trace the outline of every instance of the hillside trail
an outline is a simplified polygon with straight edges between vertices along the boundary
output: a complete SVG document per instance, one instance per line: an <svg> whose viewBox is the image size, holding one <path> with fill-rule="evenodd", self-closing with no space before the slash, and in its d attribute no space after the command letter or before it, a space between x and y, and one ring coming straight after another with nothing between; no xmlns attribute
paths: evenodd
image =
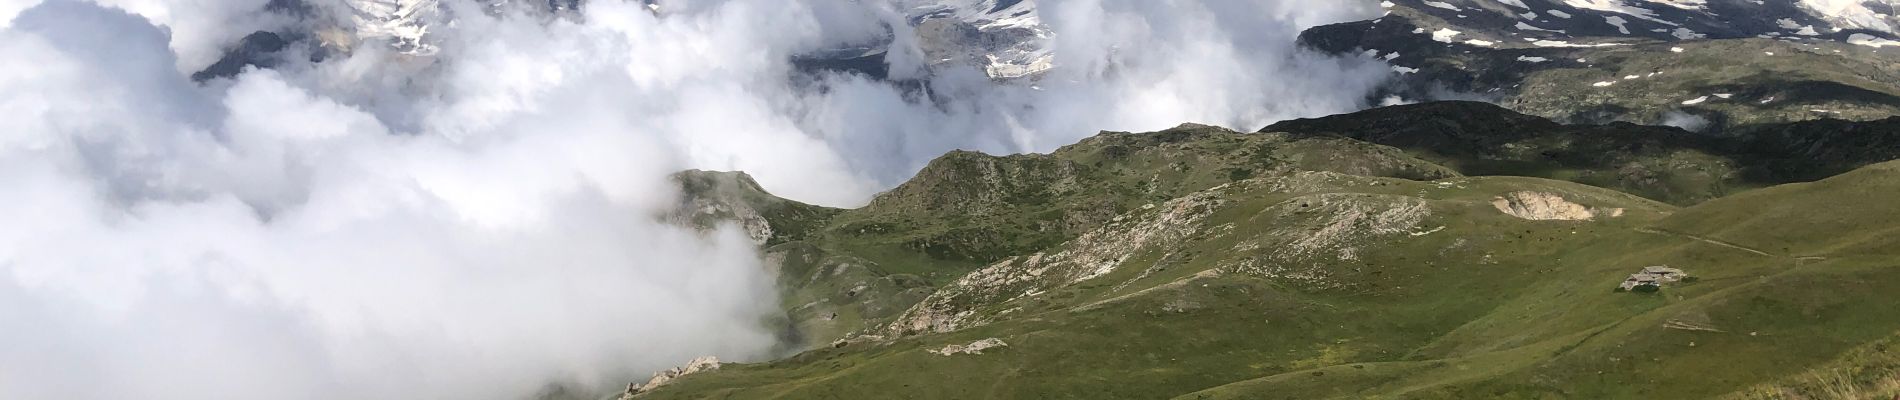
<svg viewBox="0 0 1900 400"><path fill-rule="evenodd" d="M1110 298L1097 301L1071 309L1072 312L1079 312L1097 309L1105 305L1136 297L1159 290L1171 289L1185 286L1195 280L1220 276L1222 272L1217 267L1199 272L1168 282Z"/></svg>
<svg viewBox="0 0 1900 400"><path fill-rule="evenodd" d="M1758 249L1733 243L1690 234L1674 232L1647 227L1634 229L1635 231L1643 233L1676 237L1688 239L1723 247L1729 248L1767 257L1793 258L1798 260L1817 259L1826 259L1823 257L1795 257L1774 254Z"/></svg>

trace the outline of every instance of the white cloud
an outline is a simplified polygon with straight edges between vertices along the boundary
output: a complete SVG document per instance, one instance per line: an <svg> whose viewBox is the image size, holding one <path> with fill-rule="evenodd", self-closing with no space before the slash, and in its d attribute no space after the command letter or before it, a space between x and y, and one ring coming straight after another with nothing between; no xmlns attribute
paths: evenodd
<svg viewBox="0 0 1900 400"><path fill-rule="evenodd" d="M653 219L676 199L666 175L687 168L747 170L778 194L828 204L859 205L947 150L1047 151L1102 129L1151 130L1191 121L1251 129L1279 119L1351 111L1390 71L1375 59L1335 59L1296 50L1292 41L1301 27L1372 15L1372 4L1324 7L1293 0L1219 1L1075 0L1041 2L1059 67L1037 82L994 82L972 68L936 70L925 89L833 73L812 81L792 81L791 55L881 37L880 24L902 18L889 4L767 0L668 2L664 19L631 2L593 1L579 19L484 13L474 2L446 2L461 19L434 32L444 43L434 59L412 58L371 46L316 62L294 56L284 65L198 86L185 77L249 31L293 22L259 19L260 0L100 1L116 8L60 0L24 11L0 35L0 118L10 123L0 148L0 294L0 371L0 398L141 399L252 398L512 398L557 381L609 389L655 369L707 354L740 359L768 356L776 296L749 240L729 229L705 235Z"/></svg>
<svg viewBox="0 0 1900 400"><path fill-rule="evenodd" d="M255 31L275 29L291 23L289 17L266 12L265 7L270 0L96 0L99 4L122 9L144 17L170 32L170 46L178 55L177 67L182 71L196 71L216 61L227 45Z"/></svg>
<svg viewBox="0 0 1900 400"><path fill-rule="evenodd" d="M0 0L0 29L3 29L11 25L11 21L20 12L39 4L42 0Z"/></svg>
<svg viewBox="0 0 1900 400"><path fill-rule="evenodd" d="M654 222L651 215L672 198L663 176L677 167L659 139L602 123L562 125L528 113L487 130L470 130L460 137L387 130L373 115L294 86L274 72L249 72L223 92L193 87L173 70L161 33L128 16L79 4L61 3L29 11L1 43L6 120L34 121L26 140L9 140L0 151L7 190L0 193L6 225L0 228L0 336L14 345L0 355L0 365L15 375L0 387L3 398L506 398L531 392L550 382L571 380L606 388L637 374L706 353L757 358L773 344L770 332L758 325L773 309L770 285L748 240L730 230L711 237Z"/></svg>

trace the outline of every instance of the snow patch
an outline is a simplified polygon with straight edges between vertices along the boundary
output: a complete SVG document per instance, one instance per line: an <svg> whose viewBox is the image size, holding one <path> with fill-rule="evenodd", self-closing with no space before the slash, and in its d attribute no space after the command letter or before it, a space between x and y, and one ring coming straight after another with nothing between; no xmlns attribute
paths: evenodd
<svg viewBox="0 0 1900 400"><path fill-rule="evenodd" d="M1447 43L1453 43L1453 38L1463 33L1461 32L1447 28L1441 29L1432 32L1432 39L1435 41Z"/></svg>
<svg viewBox="0 0 1900 400"><path fill-rule="evenodd" d="M1849 44L1878 48L1890 46L1900 47L1900 41L1896 41L1877 37L1872 35L1861 33L1857 33L1849 36L1847 40Z"/></svg>
<svg viewBox="0 0 1900 400"><path fill-rule="evenodd" d="M1628 21L1623 18L1616 16L1606 16L1605 19L1607 23L1616 27L1621 34L1628 35L1632 33L1627 26Z"/></svg>

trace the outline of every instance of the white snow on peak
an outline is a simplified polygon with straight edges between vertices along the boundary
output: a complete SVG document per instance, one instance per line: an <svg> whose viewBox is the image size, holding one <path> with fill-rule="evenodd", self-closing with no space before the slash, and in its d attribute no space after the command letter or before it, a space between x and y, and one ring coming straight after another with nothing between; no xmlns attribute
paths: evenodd
<svg viewBox="0 0 1900 400"><path fill-rule="evenodd" d="M1863 0L1799 0L1799 5L1816 16L1827 20L1838 29L1864 29L1895 33L1895 16L1876 12L1868 8Z"/></svg>
<svg viewBox="0 0 1900 400"><path fill-rule="evenodd" d="M426 41L429 25L440 15L439 0L344 0L352 12L350 16L355 40L360 42L387 39L400 51L414 55L433 55L437 49Z"/></svg>

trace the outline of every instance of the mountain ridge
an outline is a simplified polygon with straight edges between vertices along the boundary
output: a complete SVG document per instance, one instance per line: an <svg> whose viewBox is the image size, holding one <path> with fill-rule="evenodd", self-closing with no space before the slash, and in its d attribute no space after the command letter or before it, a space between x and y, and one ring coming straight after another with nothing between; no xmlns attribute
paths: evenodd
<svg viewBox="0 0 1900 400"><path fill-rule="evenodd" d="M1568 180L1625 191L1677 204L1691 204L1739 190L1823 178L1876 162L1900 158L1899 117L1867 122L1820 120L1738 127L1726 135L1699 134L1671 127L1652 127L1620 122L1600 125L1559 123L1480 102L1436 102L1374 109L1328 117L1284 121L1265 128L1261 132L1286 132L1306 135L1341 136L1404 149L1468 175L1514 174Z"/></svg>
<svg viewBox="0 0 1900 400"><path fill-rule="evenodd" d="M974 188L1050 189L1051 198L1120 194L1131 206L1079 233L1051 236L1060 242L978 264L937 261L905 266L903 257L855 257L868 247L841 245L823 233L772 247L769 257L836 260L778 267L793 274L792 326L811 329L788 358L688 376L640 397L804 398L882 396L901 389L907 397L1166 398L1256 398L1263 393L1309 398L1629 397L1638 395L1677 398L1740 396L1756 387L1806 389L1793 377L1900 331L1882 308L1841 308L1900 285L1881 249L1898 246L1885 235L1900 210L1877 203L1900 190L1900 167L1853 151L1855 140L1815 139L1807 154L1853 154L1854 169L1813 183L1785 183L1679 206L1572 181L1516 176L1471 176L1429 160L1482 141L1403 141L1405 136L1465 124L1449 133L1484 139L1510 129L1480 129L1487 123L1560 130L1659 132L1705 138L1677 129L1615 124L1577 128L1480 104L1446 103L1394 107L1319 119L1285 122L1253 134L1195 125L1147 134L1106 132L1050 154L997 157L961 151L946 156L917 183L827 223L833 230L867 208L923 220L1039 208L1036 196L962 197L951 205L905 200L939 193L996 194ZM1760 134L1862 139L1867 132L1892 133L1891 122L1820 121L1784 124ZM1697 278L1647 294L1612 291L1629 273L1660 264ZM1115 173L1198 183L1118 192L1094 179L1137 181ZM1304 133L1279 131L1357 118L1388 130ZM1056 166L1051 174L973 173L1005 170L1008 162ZM973 343L1006 344L976 353L936 351ZM1385 168L1354 169L1358 157L1386 159ZM1235 175L1221 165L1268 166ZM1454 118L1454 124L1421 124L1406 119ZM1437 172L1406 177L1396 165ZM1441 107L1464 120L1420 111ZM1806 203L1838 213L1817 217ZM1542 135L1535 131L1502 136L1509 139ZM1012 184L970 176L1021 179ZM1353 135L1400 145L1359 142ZM1540 207L1576 207L1586 214ZM1645 383L1664 376L1675 385Z"/></svg>

